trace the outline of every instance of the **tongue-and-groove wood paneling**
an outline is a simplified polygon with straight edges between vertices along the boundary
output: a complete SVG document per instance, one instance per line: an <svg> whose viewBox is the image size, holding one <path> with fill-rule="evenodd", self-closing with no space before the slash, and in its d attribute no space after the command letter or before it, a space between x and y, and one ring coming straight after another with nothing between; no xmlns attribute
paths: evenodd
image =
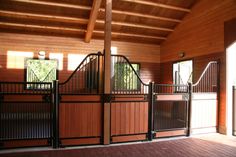
<svg viewBox="0 0 236 157"><path fill-rule="evenodd" d="M236 17L236 0L224 0L206 1L202 0L193 7L191 13L185 17L183 21L168 38L166 41L161 44L161 72L164 76L161 77L161 82L168 82L172 81L172 77L169 73L165 73L166 69L173 68L169 65L174 61L181 60L185 59L194 58L195 63L194 64L195 68L194 79L196 80L204 67L208 61L213 60L219 58L221 62L220 73L220 100L219 131L225 134L226 130L226 98L225 90L226 86L226 62L225 58L224 29L224 23L229 20ZM180 59L178 55L181 52L185 52L185 57ZM234 30L230 30L233 32Z"/></svg>
<svg viewBox="0 0 236 157"><path fill-rule="evenodd" d="M95 53L99 51L103 51L103 46L104 42L101 40L93 40L89 43L84 43L82 39L69 38L57 37L43 36L29 35L6 33L0 33L0 71L1 75L0 77L0 81L24 81L24 69L11 69L7 68L7 51L12 51L33 52L36 58L39 51L46 51L46 57L48 57L49 53L63 53L63 70L59 70L59 77L60 81L64 81L73 72L68 70L68 54L84 54ZM127 42L112 42L112 47L115 47L117 51L117 54L121 54L127 56L131 62L140 63L141 69L140 73L143 78L145 82L152 81L159 81L160 46L145 44L139 44Z"/></svg>

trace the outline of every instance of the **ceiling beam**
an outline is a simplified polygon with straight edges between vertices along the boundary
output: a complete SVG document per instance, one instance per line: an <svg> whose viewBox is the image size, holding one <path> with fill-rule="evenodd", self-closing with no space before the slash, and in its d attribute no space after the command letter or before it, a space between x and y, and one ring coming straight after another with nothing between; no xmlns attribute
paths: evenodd
<svg viewBox="0 0 236 157"><path fill-rule="evenodd" d="M125 2L130 2L139 4L152 6L156 7L160 7L162 8L174 10L178 11L187 12L191 12L191 10L186 8L179 7L171 5L164 4L156 2L147 1L141 0L121 0Z"/></svg>
<svg viewBox="0 0 236 157"><path fill-rule="evenodd" d="M161 27L152 26L140 24L129 23L127 22L122 22L112 21L112 25L126 26L131 27L141 28L148 29L163 31L173 32L175 30L173 29ZM104 24L104 21L102 20L98 20L95 22L102 24Z"/></svg>
<svg viewBox="0 0 236 157"><path fill-rule="evenodd" d="M30 24L23 24L7 22L0 22L0 26L12 27L16 27L33 28L38 29L55 30L65 31L82 32L86 32L86 30L85 29L73 28L69 28L53 26L38 25ZM128 33L116 32L112 32L112 35L118 35L122 36L133 37L146 38L153 39L166 40L166 37L156 36L148 35L136 34ZM104 31L95 30L92 32L99 34L104 34Z"/></svg>
<svg viewBox="0 0 236 157"><path fill-rule="evenodd" d="M139 13L127 11L113 10L112 13L126 15L132 16L136 16L138 17L151 19L158 20L166 21L171 22L180 23L182 20L171 18L164 17L160 16L151 15L149 14ZM100 10L103 11L103 9Z"/></svg>
<svg viewBox="0 0 236 157"><path fill-rule="evenodd" d="M48 15L32 13L27 13L11 11L4 11L0 10L0 15L2 16L11 17L28 18L42 19L55 21L62 22L62 21L76 23L82 24L86 24L88 23L88 19L80 18L69 17L63 16ZM117 25L131 27L139 28L150 29L154 30L165 31L172 32L173 30L174 29L165 28L165 27L147 26L149 25L136 24L124 22L120 22L112 21L112 25ZM100 24L104 24L104 21L102 20L96 20L96 22Z"/></svg>
<svg viewBox="0 0 236 157"><path fill-rule="evenodd" d="M84 29L70 28L66 27L65 29L65 27L51 26L40 25L26 24L13 23L9 22L0 22L0 26L6 26L10 27L8 26L17 27L31 28L42 29L55 30L66 31L81 32L85 32L85 30Z"/></svg>
<svg viewBox="0 0 236 157"><path fill-rule="evenodd" d="M46 5L62 7L71 8L86 10L91 10L91 7L89 6L77 5L64 3L48 2L37 0L38 1L32 0L11 0L13 1L29 3L36 4ZM178 19L165 17L152 15L146 14L137 13L129 11L112 10L112 13L125 15L134 16L140 17L153 19L156 20L160 20L172 22L181 23L179 22L183 21ZM100 8L101 11L104 12L105 12L105 10L104 8Z"/></svg>
<svg viewBox="0 0 236 157"><path fill-rule="evenodd" d="M99 10L99 9L101 5L102 0L93 0L93 2L92 9L91 9L89 21L87 27L87 31L85 37L85 42L88 42L86 43L90 42L92 35L94 29L98 14Z"/></svg>
<svg viewBox="0 0 236 157"><path fill-rule="evenodd" d="M112 35L117 35L131 37L147 38L153 39L166 40L167 38L166 37L154 36L148 35L136 34L128 33L116 32L112 32ZM94 33L102 34L105 32L102 31L94 30Z"/></svg>
<svg viewBox="0 0 236 157"><path fill-rule="evenodd" d="M48 15L35 13L28 13L12 11L6 11L0 10L0 16L13 17L24 18L41 19L53 21L62 22L62 21L74 23L83 24L88 24L88 19L80 18L71 17L63 16Z"/></svg>
<svg viewBox="0 0 236 157"><path fill-rule="evenodd" d="M51 2L36 0L11 0L13 1L22 2L36 4L46 5L53 6L62 7L71 8L78 9L87 10L91 10L91 7L90 6L78 5L63 3Z"/></svg>

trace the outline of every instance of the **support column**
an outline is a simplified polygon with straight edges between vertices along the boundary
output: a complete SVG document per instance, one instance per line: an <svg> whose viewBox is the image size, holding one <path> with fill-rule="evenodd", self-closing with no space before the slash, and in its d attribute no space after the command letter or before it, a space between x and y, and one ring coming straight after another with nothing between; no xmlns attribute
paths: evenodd
<svg viewBox="0 0 236 157"><path fill-rule="evenodd" d="M104 126L103 143L106 144L110 144L110 109L111 105L107 96L109 96L111 91L110 83L111 77L111 30L112 12L112 0L106 0L105 13L105 19L104 42L104 83L104 92L105 96L104 105Z"/></svg>

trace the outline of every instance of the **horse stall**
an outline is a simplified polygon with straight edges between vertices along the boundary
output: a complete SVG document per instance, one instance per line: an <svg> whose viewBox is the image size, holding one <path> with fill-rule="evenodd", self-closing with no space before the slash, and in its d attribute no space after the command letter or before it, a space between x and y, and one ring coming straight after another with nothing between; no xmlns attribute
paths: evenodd
<svg viewBox="0 0 236 157"><path fill-rule="evenodd" d="M102 57L100 52L96 54L91 54L87 55L84 59L65 82L59 84L59 109L58 107L59 113L59 138L58 136L60 146L85 145L97 144L101 144L102 140L102 130L103 122L102 124L103 117L102 96L100 87L102 82L101 77L101 70L100 64Z"/></svg>
<svg viewBox="0 0 236 157"><path fill-rule="evenodd" d="M217 132L218 122L218 116L219 90L219 63L216 61L211 61L213 62L209 62L199 79L196 83L192 85L191 102L191 133L194 134L204 133Z"/></svg>
<svg viewBox="0 0 236 157"><path fill-rule="evenodd" d="M185 135L189 135L189 117L190 113L189 90L189 86L187 85L173 85L159 84L155 84L154 87L154 94L153 115L153 122L154 138L165 137L176 136Z"/></svg>
<svg viewBox="0 0 236 157"><path fill-rule="evenodd" d="M148 96L149 90L148 91L149 85L144 83L139 76L139 71L136 71L129 61L125 56L119 55L112 55L111 59L112 63L111 84L111 96L110 100L111 106L111 143L146 140L147 140L148 130L148 122L149 100L149 94Z"/></svg>
<svg viewBox="0 0 236 157"><path fill-rule="evenodd" d="M53 117L52 113L53 108L52 97L52 83L43 83L11 82L0 82L0 139L1 147L8 148L16 147L39 146L51 146L53 139ZM43 88L46 90L39 90Z"/></svg>
<svg viewBox="0 0 236 157"><path fill-rule="evenodd" d="M87 55L79 65L63 83L55 79L53 83L33 82L0 82L0 141L3 148L15 147L38 146L52 146L55 148L68 146L87 145L102 144L104 136L104 102L110 103L110 142L114 143L151 140L154 138L178 136L182 135L187 136L198 133L209 132L216 132L217 126L218 96L218 63L214 61L209 63L197 82L193 85L157 84L153 82L147 84L142 81L139 75L138 64L131 64L129 60L123 55L111 55L111 87L110 94L104 94L103 87L104 82L103 63L104 55L99 52Z"/></svg>

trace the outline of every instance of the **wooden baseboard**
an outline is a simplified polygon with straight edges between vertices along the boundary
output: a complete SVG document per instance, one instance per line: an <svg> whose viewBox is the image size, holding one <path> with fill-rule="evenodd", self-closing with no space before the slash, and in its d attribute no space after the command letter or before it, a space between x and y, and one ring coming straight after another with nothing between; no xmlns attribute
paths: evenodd
<svg viewBox="0 0 236 157"><path fill-rule="evenodd" d="M40 139L38 140L20 140L6 141L2 143L2 147L5 148L15 148L30 147L41 146L45 146L49 145L48 142L49 141L44 139L40 140Z"/></svg>
<svg viewBox="0 0 236 157"><path fill-rule="evenodd" d="M174 131L170 131L156 132L156 138L164 137L168 137L177 136L186 135L186 130L176 130Z"/></svg>
<svg viewBox="0 0 236 157"><path fill-rule="evenodd" d="M139 141L146 140L146 135L144 134L140 135L134 135L120 136L112 137L112 143L124 142Z"/></svg>
<svg viewBox="0 0 236 157"><path fill-rule="evenodd" d="M69 146L82 145L97 144L101 144L101 142L100 138L83 138L81 139L62 139L61 141L61 145L64 146Z"/></svg>

